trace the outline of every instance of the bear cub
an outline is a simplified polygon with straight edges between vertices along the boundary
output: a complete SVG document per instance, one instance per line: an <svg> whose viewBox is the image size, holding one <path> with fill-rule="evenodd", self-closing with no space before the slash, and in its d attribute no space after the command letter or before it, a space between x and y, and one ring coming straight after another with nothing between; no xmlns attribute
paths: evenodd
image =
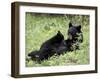
<svg viewBox="0 0 100 80"><path fill-rule="evenodd" d="M62 44L63 42L64 44L64 36L63 35L59 30L58 33L50 39L44 42L41 46L39 51L34 51L28 54L28 56L29 56L33 59L37 59L35 60L40 61L46 59L47 59L56 53L60 52L58 50L58 49Z"/></svg>

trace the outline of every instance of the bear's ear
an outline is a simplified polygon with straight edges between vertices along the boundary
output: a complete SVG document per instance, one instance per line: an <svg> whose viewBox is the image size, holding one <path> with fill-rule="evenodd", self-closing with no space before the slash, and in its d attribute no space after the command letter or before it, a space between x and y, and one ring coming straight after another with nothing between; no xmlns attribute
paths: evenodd
<svg viewBox="0 0 100 80"><path fill-rule="evenodd" d="M61 36L62 34L59 30L57 34L59 36Z"/></svg>
<svg viewBox="0 0 100 80"><path fill-rule="evenodd" d="M58 31L57 35L62 34L60 33L62 32Z"/></svg>
<svg viewBox="0 0 100 80"><path fill-rule="evenodd" d="M72 23L70 21L69 26L69 28L72 27Z"/></svg>

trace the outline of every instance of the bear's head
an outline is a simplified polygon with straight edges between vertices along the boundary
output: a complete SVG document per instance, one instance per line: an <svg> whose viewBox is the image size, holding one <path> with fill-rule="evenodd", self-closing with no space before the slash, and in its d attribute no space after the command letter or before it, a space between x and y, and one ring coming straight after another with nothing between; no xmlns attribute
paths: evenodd
<svg viewBox="0 0 100 80"><path fill-rule="evenodd" d="M81 25L77 25L77 26L72 25L72 23L69 23L68 35L68 39L73 41L74 42L83 42L83 34L81 30Z"/></svg>

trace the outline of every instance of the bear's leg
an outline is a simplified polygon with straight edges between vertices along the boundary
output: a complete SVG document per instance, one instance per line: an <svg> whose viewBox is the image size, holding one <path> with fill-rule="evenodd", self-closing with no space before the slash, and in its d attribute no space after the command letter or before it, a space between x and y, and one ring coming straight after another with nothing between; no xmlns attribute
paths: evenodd
<svg viewBox="0 0 100 80"><path fill-rule="evenodd" d="M30 57L31 57L32 60L36 60L39 56L39 51L33 51L27 55Z"/></svg>

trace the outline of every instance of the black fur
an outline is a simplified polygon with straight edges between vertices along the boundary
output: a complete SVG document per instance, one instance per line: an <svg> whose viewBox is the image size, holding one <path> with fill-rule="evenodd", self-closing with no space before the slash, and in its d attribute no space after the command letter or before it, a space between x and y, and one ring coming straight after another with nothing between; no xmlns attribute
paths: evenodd
<svg viewBox="0 0 100 80"><path fill-rule="evenodd" d="M30 53L29 53L28 57L29 55L33 60L34 58L39 61L46 59L48 59L48 57L50 57L56 53L60 52L58 49L62 44L64 41L64 37L60 31L58 31L58 33L53 37L42 44L39 51L34 51Z"/></svg>

